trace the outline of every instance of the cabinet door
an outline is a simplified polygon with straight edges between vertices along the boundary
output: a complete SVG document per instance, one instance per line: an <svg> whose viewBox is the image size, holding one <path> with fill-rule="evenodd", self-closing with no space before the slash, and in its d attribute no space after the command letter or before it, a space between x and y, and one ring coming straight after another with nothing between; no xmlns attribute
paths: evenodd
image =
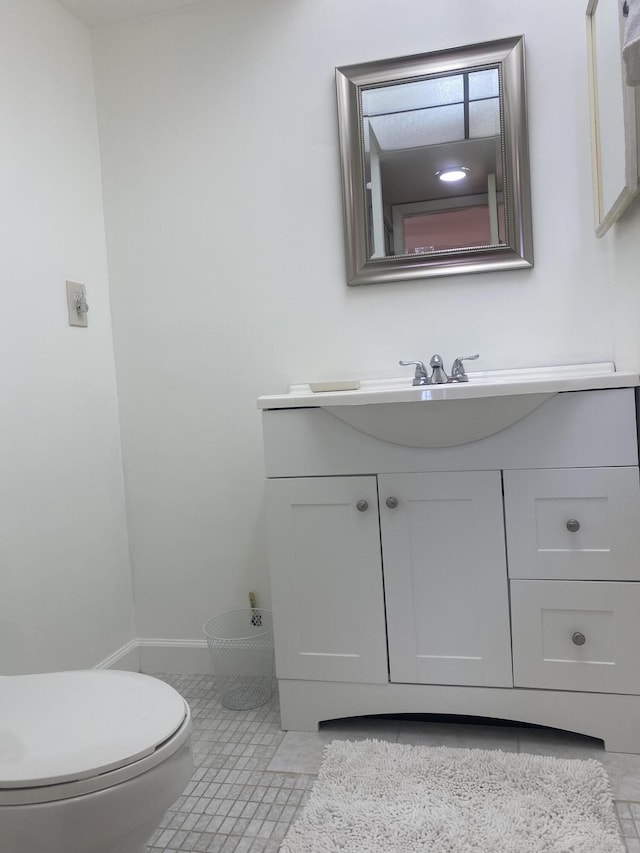
<svg viewBox="0 0 640 853"><path fill-rule="evenodd" d="M512 678L508 594L500 472L491 471L443 473L380 475L379 480L380 507L388 631L390 677L392 682L501 686L512 686Z"/></svg>
<svg viewBox="0 0 640 853"><path fill-rule="evenodd" d="M510 577L523 579L628 580L640 579L638 556L640 552L640 487L637 467L597 468L504 471L506 527Z"/></svg>
<svg viewBox="0 0 640 853"><path fill-rule="evenodd" d="M281 478L267 482L267 510L276 668L278 678L385 683L388 679L376 477Z"/></svg>

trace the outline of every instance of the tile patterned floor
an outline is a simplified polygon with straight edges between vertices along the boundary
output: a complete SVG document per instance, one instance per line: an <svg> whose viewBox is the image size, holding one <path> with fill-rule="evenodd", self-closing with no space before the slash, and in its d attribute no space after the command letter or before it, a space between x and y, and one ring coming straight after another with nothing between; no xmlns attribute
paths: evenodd
<svg viewBox="0 0 640 853"><path fill-rule="evenodd" d="M604 764L611 782L622 833L629 853L640 853L640 756L605 752L601 742L581 736L533 728L444 723L391 719L365 718L324 723L318 733L284 732L280 730L277 691L268 704L250 711L232 711L224 708L214 677L206 675L162 675L190 702L194 723L194 776L184 793L168 812L148 845L148 853L233 853L276 853L290 825L303 806L316 777L325 745L332 740L376 738L405 743L525 752L567 758L595 758Z"/></svg>

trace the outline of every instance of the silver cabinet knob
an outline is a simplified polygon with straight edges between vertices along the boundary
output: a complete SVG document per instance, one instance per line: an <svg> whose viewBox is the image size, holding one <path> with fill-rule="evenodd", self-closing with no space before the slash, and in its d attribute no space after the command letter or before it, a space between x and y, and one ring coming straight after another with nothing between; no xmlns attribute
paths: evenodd
<svg viewBox="0 0 640 853"><path fill-rule="evenodd" d="M368 502L364 499L359 499L356 504L356 507L359 512L365 512L368 510L369 506Z"/></svg>
<svg viewBox="0 0 640 853"><path fill-rule="evenodd" d="M569 519L566 523L566 528L569 532L576 533L580 528L580 524L578 520L574 519Z"/></svg>
<svg viewBox="0 0 640 853"><path fill-rule="evenodd" d="M397 508L398 504L398 499L392 496L387 498L385 502L387 507L391 509L393 509Z"/></svg>
<svg viewBox="0 0 640 853"><path fill-rule="evenodd" d="M580 632L574 632L572 635L572 641L575 645L580 646L586 643L586 638L584 634Z"/></svg>

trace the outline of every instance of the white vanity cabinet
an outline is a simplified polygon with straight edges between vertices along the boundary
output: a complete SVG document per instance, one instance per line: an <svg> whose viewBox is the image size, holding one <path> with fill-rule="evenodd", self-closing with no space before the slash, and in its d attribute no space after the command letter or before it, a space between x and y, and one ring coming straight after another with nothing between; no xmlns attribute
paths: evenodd
<svg viewBox="0 0 640 853"><path fill-rule="evenodd" d="M320 407L266 408L263 415L267 488L267 511L276 657L283 729L314 730L320 720L364 714L423 713L474 715L535 723L602 737L608 749L640 753L640 492L635 389L618 388L556 393L518 421L488 437L454 446L410 447L373 437ZM423 407L427 431L433 403L406 403Z"/></svg>

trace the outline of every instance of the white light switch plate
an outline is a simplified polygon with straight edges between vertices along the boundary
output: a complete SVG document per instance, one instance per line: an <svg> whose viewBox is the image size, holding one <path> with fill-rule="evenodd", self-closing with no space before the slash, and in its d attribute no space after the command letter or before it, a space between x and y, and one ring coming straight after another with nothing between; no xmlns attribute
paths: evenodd
<svg viewBox="0 0 640 853"><path fill-rule="evenodd" d="M86 290L85 285L77 282L70 281L66 281L66 288L69 324L71 326L88 327L88 317L86 311L82 312L77 311L79 300L81 304L86 306Z"/></svg>

